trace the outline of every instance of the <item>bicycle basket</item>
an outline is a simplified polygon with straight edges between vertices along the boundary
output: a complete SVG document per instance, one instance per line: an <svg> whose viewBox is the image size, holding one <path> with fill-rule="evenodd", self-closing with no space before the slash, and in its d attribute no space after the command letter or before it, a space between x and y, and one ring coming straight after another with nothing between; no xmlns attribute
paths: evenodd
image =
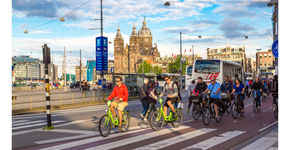
<svg viewBox="0 0 290 150"><path fill-rule="evenodd" d="M191 99L193 103L195 103L199 102L200 98L199 96L191 96Z"/></svg>
<svg viewBox="0 0 290 150"><path fill-rule="evenodd" d="M225 99L226 97L227 99L227 93L221 93L221 98Z"/></svg>

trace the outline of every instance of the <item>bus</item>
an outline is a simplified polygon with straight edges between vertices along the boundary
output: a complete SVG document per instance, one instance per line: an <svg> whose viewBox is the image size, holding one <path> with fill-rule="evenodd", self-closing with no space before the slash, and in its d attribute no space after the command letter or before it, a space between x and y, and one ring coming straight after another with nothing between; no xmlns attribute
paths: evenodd
<svg viewBox="0 0 290 150"><path fill-rule="evenodd" d="M195 60L194 64L190 66L187 66L186 71L185 88L187 91L188 85L192 82L190 81L195 80L197 84L197 79L198 77L202 77L204 82L208 83L209 85L211 78L215 78L220 84L223 83L225 76L229 76L232 81L236 76L241 79L242 71L242 67L239 63L231 61L216 60L210 59L204 59L200 60Z"/></svg>

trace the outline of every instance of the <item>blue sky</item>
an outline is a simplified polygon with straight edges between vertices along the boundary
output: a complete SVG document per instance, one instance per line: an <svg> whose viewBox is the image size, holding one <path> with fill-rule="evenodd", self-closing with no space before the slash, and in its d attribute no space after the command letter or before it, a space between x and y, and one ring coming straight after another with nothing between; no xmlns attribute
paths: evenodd
<svg viewBox="0 0 290 150"><path fill-rule="evenodd" d="M183 32L183 50L188 49L186 54L190 54L188 50L194 45L195 52L206 58L206 48L217 48L227 46L246 46L247 57L253 57L256 49L261 48L265 50L269 49L272 43L272 29L271 18L272 8L266 6L266 3L219 3L232 1L237 2L267 2L270 0L207 0L218 3L196 3L196 0L192 0L172 1L170 7L164 7L164 0L103 0L104 26L104 35L108 37L110 42L114 40L118 24L126 44L132 31L134 22L138 31L140 29L145 15L147 24L151 31L153 36L153 42L157 44L159 50L162 56L179 53L179 32ZM95 55L95 37L100 35L99 30L89 30L89 28L100 28L100 23L91 19L99 18L100 12L100 5L99 1L91 0L82 7L66 17L64 23L56 20L88 0L86 0L27 0L12 0L12 55L21 55L30 54L34 57L42 58L41 47L46 42L51 49L54 61L60 68L62 65L63 50L65 45L67 52L67 61L69 72L74 73L73 67L79 62L79 50L82 49L83 63L88 59L94 59ZM113 59L113 44L109 44L109 57ZM37 28L34 27L54 20L55 21ZM24 34L24 30L28 30L29 34ZM202 38L198 39L197 35L202 35ZM243 38L246 34L249 38L247 39ZM200 0L197 2L203 2L206 0Z"/></svg>

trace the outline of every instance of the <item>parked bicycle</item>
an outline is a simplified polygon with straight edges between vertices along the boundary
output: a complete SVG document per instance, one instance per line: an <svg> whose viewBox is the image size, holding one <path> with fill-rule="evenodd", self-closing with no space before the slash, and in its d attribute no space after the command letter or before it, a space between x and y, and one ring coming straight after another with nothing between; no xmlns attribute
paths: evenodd
<svg viewBox="0 0 290 150"><path fill-rule="evenodd" d="M106 114L104 114L101 118L99 122L99 130L100 134L104 137L107 137L110 133L112 128L118 128L119 122L118 116L115 120L110 110L111 101L107 101L107 105ZM122 114L122 130L123 132L128 131L130 123L130 119L129 110L124 110Z"/></svg>
<svg viewBox="0 0 290 150"><path fill-rule="evenodd" d="M218 107L218 115L216 119L215 117L214 104L214 103L210 101L210 100L208 93L205 97L206 103L204 107L203 113L202 114L202 118L203 122L207 127L210 124L211 120L211 118L215 118L215 119L217 123L221 123L220 122L222 118L223 112L223 108L219 106Z"/></svg>
<svg viewBox="0 0 290 150"><path fill-rule="evenodd" d="M232 105L232 116L235 120L238 116L239 114L242 118L244 116L244 112L243 114L242 109L243 109L241 103L242 105L241 93L235 93L234 96L234 101Z"/></svg>
<svg viewBox="0 0 290 150"><path fill-rule="evenodd" d="M175 110L177 114L176 118L172 117L174 116L172 111L171 110L169 116L165 116L163 108L163 99L160 98L159 101L160 105L161 104L160 108L157 108L157 110L153 112L153 113L150 118L150 124L151 128L155 131L157 131L163 128L163 126L167 124L168 123L172 123L173 127L177 128L181 125L183 120L183 116L182 109L178 108L175 108Z"/></svg>

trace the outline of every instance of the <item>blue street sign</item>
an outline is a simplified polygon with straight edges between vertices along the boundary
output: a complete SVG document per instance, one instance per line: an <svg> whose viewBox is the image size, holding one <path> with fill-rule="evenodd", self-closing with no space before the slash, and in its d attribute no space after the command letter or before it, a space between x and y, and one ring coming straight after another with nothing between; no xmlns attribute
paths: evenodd
<svg viewBox="0 0 290 150"><path fill-rule="evenodd" d="M111 67L111 73L114 73L114 67Z"/></svg>
<svg viewBox="0 0 290 150"><path fill-rule="evenodd" d="M96 37L96 69L97 73L107 73L108 65L108 38L106 37Z"/></svg>
<svg viewBox="0 0 290 150"><path fill-rule="evenodd" d="M277 40L273 43L272 48L272 52L275 58L278 58L278 40Z"/></svg>

